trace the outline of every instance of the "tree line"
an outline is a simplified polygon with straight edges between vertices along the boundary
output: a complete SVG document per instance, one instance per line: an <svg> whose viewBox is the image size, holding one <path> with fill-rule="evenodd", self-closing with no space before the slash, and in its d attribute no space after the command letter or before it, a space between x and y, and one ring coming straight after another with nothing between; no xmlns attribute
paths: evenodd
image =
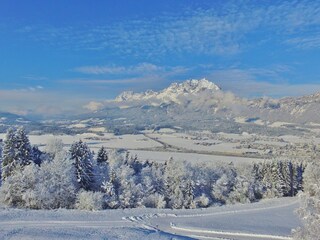
<svg viewBox="0 0 320 240"><path fill-rule="evenodd" d="M64 145L61 140L53 139L47 143L43 152L36 146L32 146L24 128L12 129L7 130L6 136L2 144L0 201L8 206L38 209L73 208L94 210L124 208L138 208L136 207L186 209L234 203L245 203L257 201L263 198L267 198L295 196L299 191L303 190L303 174L305 166L298 162L276 160L239 166L232 163L209 164L193 164L186 162L178 162L171 158L163 163L148 161L142 161L128 152L124 154L114 151L108 151L105 147L101 147L97 153L93 153L85 142L81 141L74 142L68 150L64 151Z"/></svg>

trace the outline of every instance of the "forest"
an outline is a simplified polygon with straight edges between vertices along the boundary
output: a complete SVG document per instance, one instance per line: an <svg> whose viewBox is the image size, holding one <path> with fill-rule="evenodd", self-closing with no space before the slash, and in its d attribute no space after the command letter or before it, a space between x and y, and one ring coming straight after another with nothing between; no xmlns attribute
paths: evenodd
<svg viewBox="0 0 320 240"><path fill-rule="evenodd" d="M38 146L32 146L24 129L25 128L11 129L7 133L2 145L1 164L1 181L0 196L1 202L8 206L37 209L72 208L91 210L146 207L151 208L163 208L182 209L201 208L218 205L238 203L247 203L266 198L285 197L295 196L299 191L303 190L303 173L305 168L304 164L290 161L271 160L260 163L244 164L238 167L231 162L228 164L222 163L208 164L210 163L193 164L185 162L175 162L172 158L163 163L153 162L152 159L142 162L136 157L127 152L123 154L116 151L108 151L106 146L101 148L96 154L90 150L86 143L82 141L74 142L68 150L64 150L64 145L59 139L52 139L47 143L44 151L39 150Z"/></svg>

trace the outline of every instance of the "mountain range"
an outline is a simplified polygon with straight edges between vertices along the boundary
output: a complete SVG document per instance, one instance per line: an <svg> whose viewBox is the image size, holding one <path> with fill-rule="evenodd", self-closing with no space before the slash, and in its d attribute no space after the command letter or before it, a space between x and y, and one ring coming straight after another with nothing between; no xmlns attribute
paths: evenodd
<svg viewBox="0 0 320 240"><path fill-rule="evenodd" d="M0 125L4 130L10 125L24 125L34 130L40 129L48 132L55 131L70 133L87 129L73 129L69 126L79 123L88 127L104 127L109 130L121 133L134 133L143 129L153 129L161 127L175 127L185 129L206 130L232 132L241 132L245 131L266 133L273 132L277 134L283 134L301 131L306 125L313 127L320 126L320 92L312 95L299 97L288 97L279 99L267 98L248 99L239 97L230 92L224 90L212 82L206 79L197 80L193 79L180 83L173 83L168 87L159 91L150 90L140 93L129 91L122 93L114 99L101 102L91 102L85 106L89 111L81 115L65 117L58 119L35 122L16 115L5 113L0 113Z"/></svg>
<svg viewBox="0 0 320 240"><path fill-rule="evenodd" d="M320 93L301 97L288 97L280 99L266 98L248 99L237 97L233 93L224 91L217 85L206 79L190 80L180 83L172 83L169 87L157 92L150 90L140 93L128 92L124 92L114 99L100 103L98 111L96 108L92 114L100 116L116 109L120 112L135 109L135 111L140 112L140 117L149 117L146 115L159 113L163 114L169 119L180 119L184 118L191 119L197 118L204 119L218 118L231 119L238 121L248 122L257 122L258 124L278 122L295 123L301 124L309 122L320 123Z"/></svg>

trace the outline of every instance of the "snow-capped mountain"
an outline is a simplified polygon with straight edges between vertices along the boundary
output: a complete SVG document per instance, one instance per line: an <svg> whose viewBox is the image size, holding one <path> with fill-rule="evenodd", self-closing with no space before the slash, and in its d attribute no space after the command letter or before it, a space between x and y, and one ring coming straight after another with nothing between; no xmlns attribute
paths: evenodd
<svg viewBox="0 0 320 240"><path fill-rule="evenodd" d="M253 126L257 132L257 128L268 128L267 132L280 130L275 130L273 126L278 126L282 127L283 123L292 123L303 127L305 123L316 123L320 125L320 93L301 97L288 97L280 99L267 98L247 99L235 96L233 93L223 91L219 86L206 79L194 80L194 79L179 83L173 83L168 87L159 91L155 91L149 90L141 93L125 92L119 95L116 99L98 103L90 103L94 107L90 113L84 117L94 117L106 120L106 122L111 124L110 127L122 128L125 126L138 126L138 129L146 127L163 125L168 126L180 126L184 128L205 129L215 129L218 131L227 131L234 132L249 131ZM301 128L288 127L287 131L300 131ZM124 119L120 123L117 119ZM267 130L261 130L264 134Z"/></svg>
<svg viewBox="0 0 320 240"><path fill-rule="evenodd" d="M163 91L156 92L151 90L141 93L136 93L129 91L124 92L117 97L116 96L115 102L120 102L141 101L156 101L160 103L168 103L172 102L177 103L181 103L181 97L191 97L205 91L216 92L222 90L217 85L205 79L197 80L193 79L180 83L172 83L169 87L162 90Z"/></svg>

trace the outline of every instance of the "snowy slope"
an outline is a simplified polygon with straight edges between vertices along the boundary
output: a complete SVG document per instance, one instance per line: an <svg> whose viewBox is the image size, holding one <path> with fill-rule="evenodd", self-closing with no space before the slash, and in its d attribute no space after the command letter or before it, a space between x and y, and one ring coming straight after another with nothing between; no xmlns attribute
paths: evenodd
<svg viewBox="0 0 320 240"><path fill-rule="evenodd" d="M61 209L53 211L37 210L24 210L0 208L0 239L188 239L187 237L198 239L244 239L248 240L263 239L276 239L285 240L290 239L291 229L297 227L300 223L297 216L294 214L294 210L298 207L297 198L285 198L281 199L265 200L261 202L252 204L241 204L230 206L214 207L206 209L184 210L135 209L115 210L109 210L94 212Z"/></svg>

